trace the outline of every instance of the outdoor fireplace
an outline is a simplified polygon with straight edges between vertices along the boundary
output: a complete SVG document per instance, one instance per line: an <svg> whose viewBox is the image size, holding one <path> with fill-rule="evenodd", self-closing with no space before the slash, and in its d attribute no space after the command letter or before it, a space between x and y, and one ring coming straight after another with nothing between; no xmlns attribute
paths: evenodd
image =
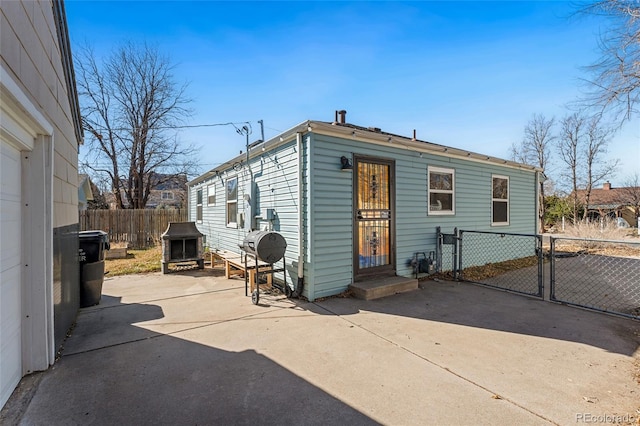
<svg viewBox="0 0 640 426"><path fill-rule="evenodd" d="M203 235L197 228L194 222L170 222L166 230L162 235L162 271L164 274L168 273L168 269L169 263L174 263L196 261L199 269L204 269L203 242Z"/></svg>

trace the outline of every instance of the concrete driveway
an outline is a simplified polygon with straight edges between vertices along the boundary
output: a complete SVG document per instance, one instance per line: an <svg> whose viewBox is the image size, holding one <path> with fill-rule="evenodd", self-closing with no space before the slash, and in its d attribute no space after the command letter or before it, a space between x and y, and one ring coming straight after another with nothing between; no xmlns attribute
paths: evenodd
<svg viewBox="0 0 640 426"><path fill-rule="evenodd" d="M71 425L152 424L157 425L266 424L512 425L581 424L595 421L636 424L640 415L640 385L638 381L640 323L462 283L425 281L420 290L373 301L337 298L311 303L287 299L280 295L263 295L257 307L245 296L243 279L226 280L219 269L176 273L127 276L105 279L101 305L81 310L59 361L47 371L25 378L2 413L0 423L32 425Z"/></svg>

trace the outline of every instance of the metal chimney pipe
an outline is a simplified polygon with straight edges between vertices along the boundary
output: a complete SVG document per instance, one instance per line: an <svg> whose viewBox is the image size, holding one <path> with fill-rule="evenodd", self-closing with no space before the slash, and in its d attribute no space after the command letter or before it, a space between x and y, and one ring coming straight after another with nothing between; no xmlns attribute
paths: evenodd
<svg viewBox="0 0 640 426"><path fill-rule="evenodd" d="M346 122L346 115L347 111L345 110L342 110L338 111L338 113L340 116L340 124L345 124Z"/></svg>
<svg viewBox="0 0 640 426"><path fill-rule="evenodd" d="M416 129L413 129L413 139L411 139L415 141L417 140L416 133Z"/></svg>

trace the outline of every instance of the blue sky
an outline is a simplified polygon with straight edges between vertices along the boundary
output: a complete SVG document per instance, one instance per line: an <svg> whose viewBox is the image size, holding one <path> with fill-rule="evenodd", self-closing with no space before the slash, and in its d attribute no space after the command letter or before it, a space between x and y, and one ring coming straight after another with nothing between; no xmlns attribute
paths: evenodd
<svg viewBox="0 0 640 426"><path fill-rule="evenodd" d="M156 46L176 64L175 76L178 83L189 82L187 92L195 112L188 125L250 121L253 129L250 141L260 139L258 120L263 119L267 139L308 119L332 121L336 109L347 109L347 121L410 137L415 128L419 139L504 158L508 158L511 144L522 140L524 127L535 112L560 118L567 113L566 105L575 101L581 92L582 67L597 59L597 36L603 23L593 18L571 18L572 8L569 2L548 1L456 2L305 2L112 1L106 2L68 0L65 4L72 45L88 43L100 54L107 54L121 41L145 41ZM246 144L232 126L181 130L181 141L201 146L202 173L235 156ZM610 157L622 159L622 165L612 183L620 186L629 175L640 171L640 120L636 119L623 127L611 144Z"/></svg>

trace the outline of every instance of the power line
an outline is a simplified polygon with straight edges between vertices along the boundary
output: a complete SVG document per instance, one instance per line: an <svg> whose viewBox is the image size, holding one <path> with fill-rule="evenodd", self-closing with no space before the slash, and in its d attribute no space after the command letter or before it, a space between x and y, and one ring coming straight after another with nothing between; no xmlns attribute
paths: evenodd
<svg viewBox="0 0 640 426"><path fill-rule="evenodd" d="M236 126L243 125L250 125L250 121L245 121L241 122L231 122L221 123L203 124L185 125L163 126L154 126L149 129L156 130L178 129L193 128L198 128L215 127L231 125L238 131L240 128ZM121 131L138 130L141 128L126 127L128 128L114 128L96 127L90 126L95 130L104 130Z"/></svg>

